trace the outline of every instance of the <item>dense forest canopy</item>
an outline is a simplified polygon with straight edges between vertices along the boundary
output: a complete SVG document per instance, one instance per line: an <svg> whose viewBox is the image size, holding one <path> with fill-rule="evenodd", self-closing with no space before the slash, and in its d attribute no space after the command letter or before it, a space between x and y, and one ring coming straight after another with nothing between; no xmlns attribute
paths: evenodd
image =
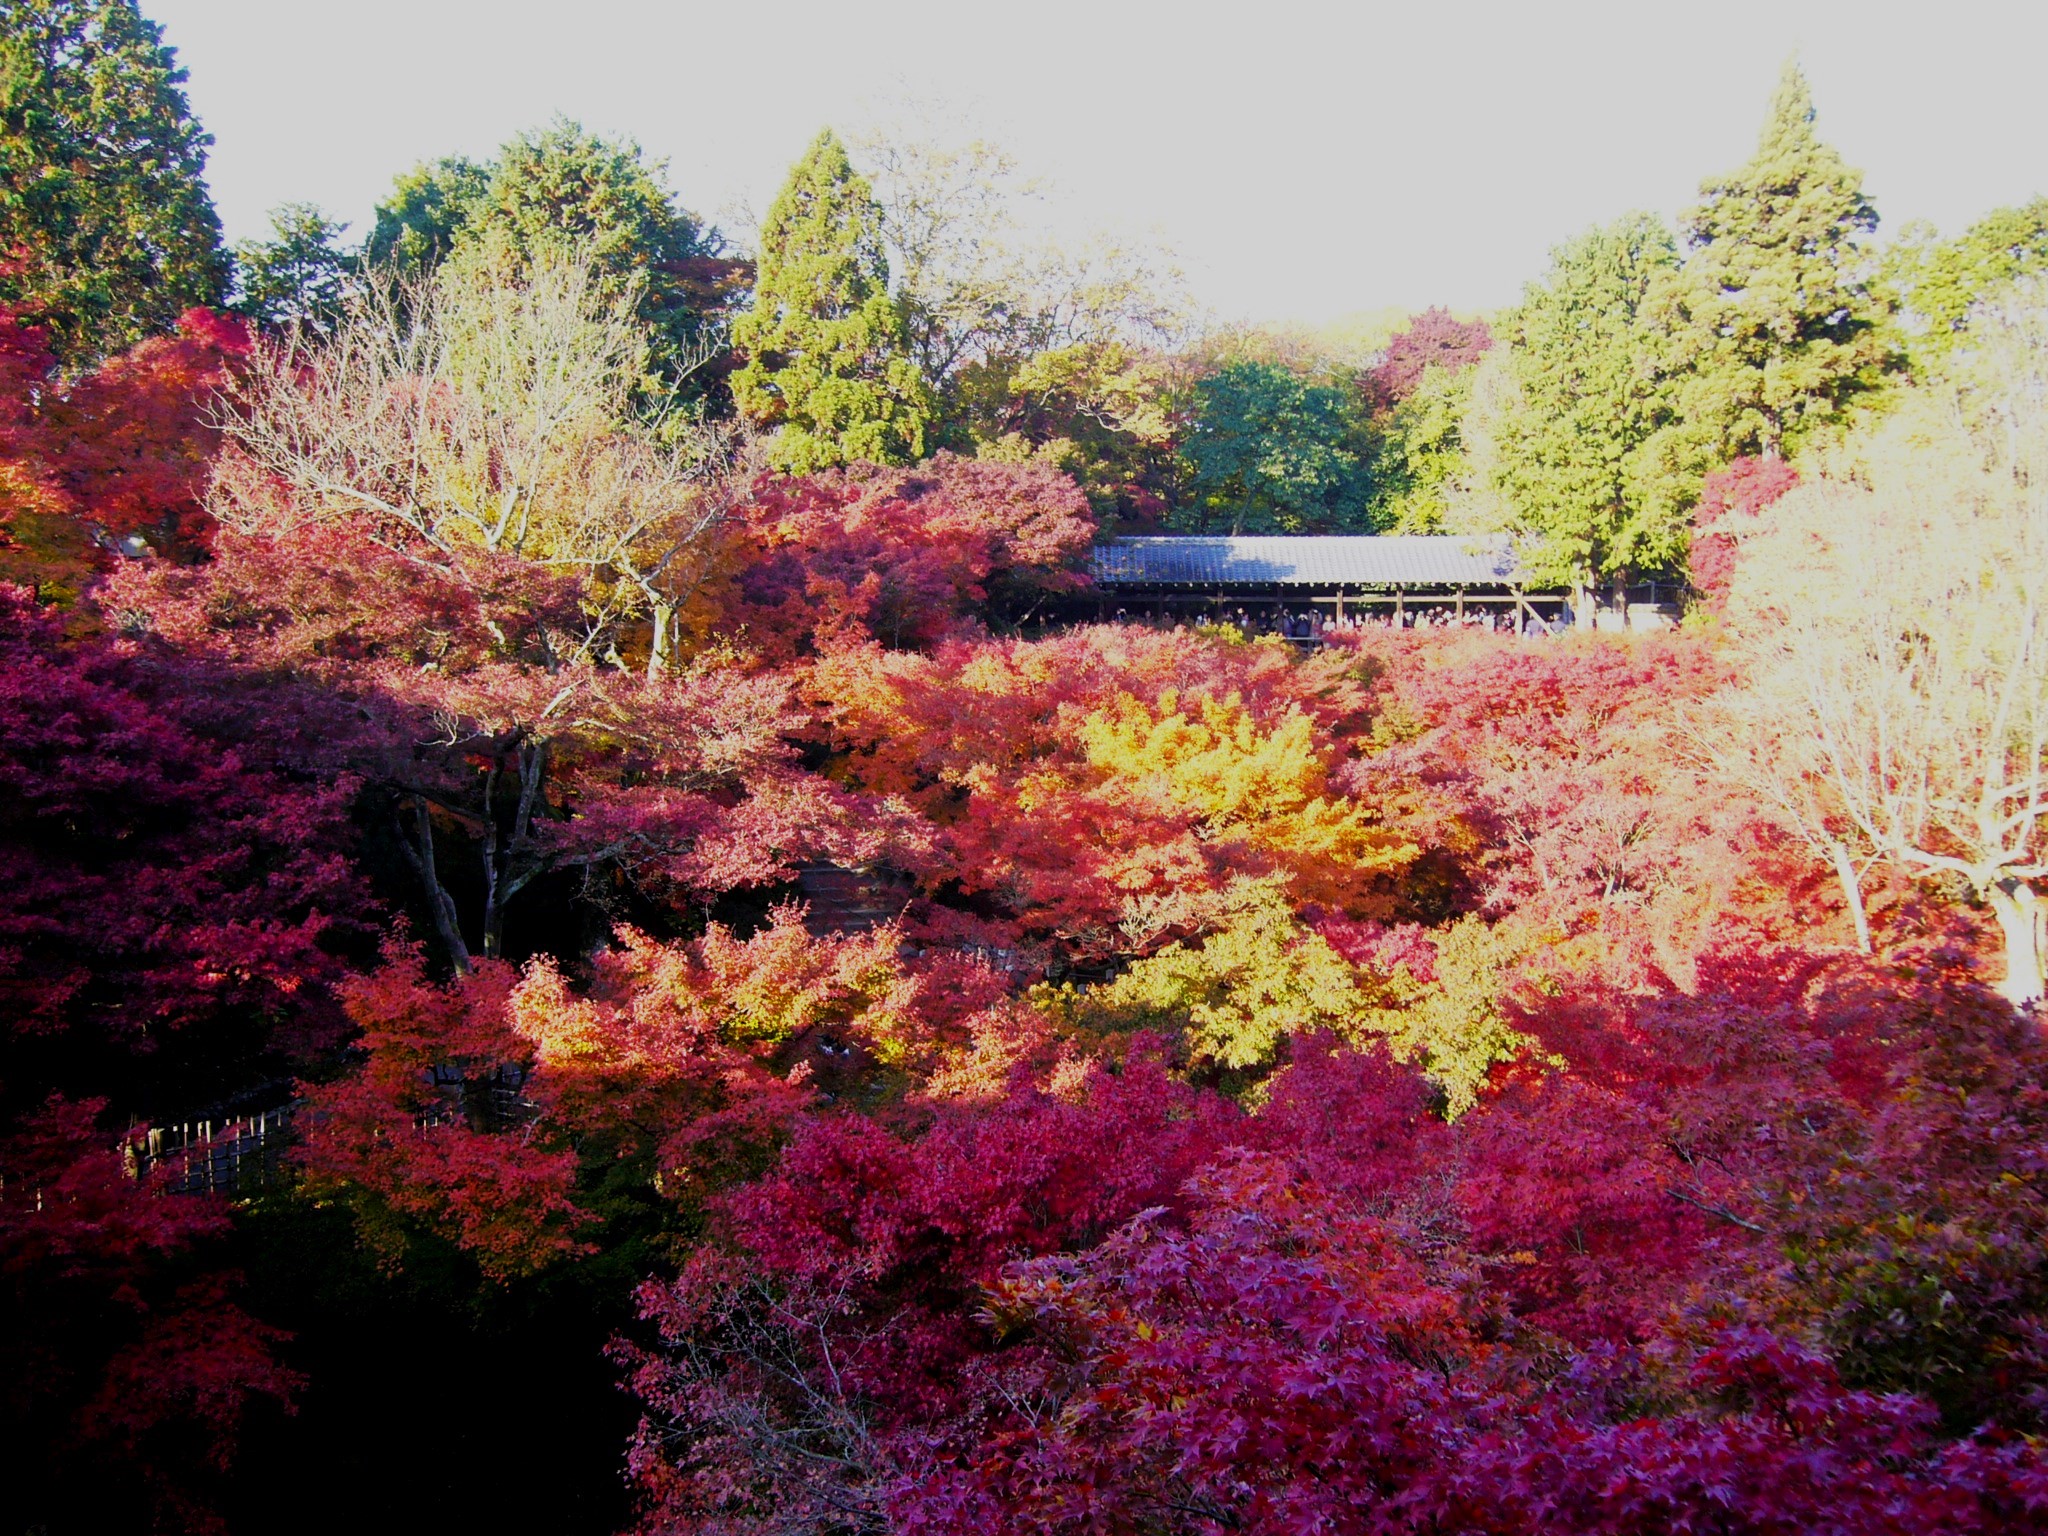
<svg viewBox="0 0 2048 1536"><path fill-rule="evenodd" d="M817 135L747 249L683 205L663 163L567 120L401 172L359 243L317 206L280 208L271 238L222 249L177 63L133 0L46 0L0 19L0 1302L0 1527L13 1531L356 1529L484 1520L512 1530L740 1533L2026 1533L2048 1523L2048 203L2015 203L1952 239L1882 226L1789 65L1750 159L1707 180L1679 226L1627 212L1560 244L1510 312L1425 311L1346 338L1205 323L1159 251L1040 239L1031 184L999 146ZM1450 617L1260 634L1253 623L1083 622L1098 539L1163 532L1500 534L1580 620L1535 634ZM1642 634L1619 623L1641 580L1686 594L1683 623Z"/></svg>

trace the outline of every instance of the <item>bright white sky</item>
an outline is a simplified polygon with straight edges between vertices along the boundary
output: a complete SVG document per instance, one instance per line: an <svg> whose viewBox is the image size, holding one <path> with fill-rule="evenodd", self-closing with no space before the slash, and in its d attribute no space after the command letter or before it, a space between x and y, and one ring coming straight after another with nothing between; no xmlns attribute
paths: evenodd
<svg viewBox="0 0 2048 1536"><path fill-rule="evenodd" d="M1512 302L1561 239L1636 207L1675 213L1704 178L1747 159L1783 57L1797 50L1815 89L1820 131L1863 171L1889 231L1922 217L1951 234L1986 211L2048 191L2048 131L2040 114L2048 19L2044 0L1521 0L1487 5L1458 0L1255 0L1234 5L1110 0L345 0L141 0L189 69L192 104L215 138L210 179L231 240L264 234L272 205L310 200L362 231L393 174L444 152L484 156L511 134L560 112L666 159L682 204L703 215L767 206L788 166L822 124L848 131L893 118L904 99L943 97L960 108L963 140L978 129L1066 192L1071 222L1153 234L1178 252L1198 298L1226 318L1315 321L1386 306L1488 308Z"/></svg>

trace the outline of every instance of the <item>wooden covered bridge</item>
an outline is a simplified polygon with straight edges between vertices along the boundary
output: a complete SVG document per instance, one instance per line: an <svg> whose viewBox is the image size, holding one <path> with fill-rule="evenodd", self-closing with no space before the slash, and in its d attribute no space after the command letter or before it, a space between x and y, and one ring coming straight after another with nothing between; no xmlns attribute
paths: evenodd
<svg viewBox="0 0 2048 1536"><path fill-rule="evenodd" d="M1569 617L1568 596L1553 590L1530 590L1506 536L1203 536L1122 538L1097 546L1092 563L1098 619L1118 616L1224 623L1243 617L1263 627L1279 614L1319 613L1328 623L1368 618L1406 622L1418 611L1440 609L1462 621L1471 612L1510 616L1518 629L1527 620Z"/></svg>

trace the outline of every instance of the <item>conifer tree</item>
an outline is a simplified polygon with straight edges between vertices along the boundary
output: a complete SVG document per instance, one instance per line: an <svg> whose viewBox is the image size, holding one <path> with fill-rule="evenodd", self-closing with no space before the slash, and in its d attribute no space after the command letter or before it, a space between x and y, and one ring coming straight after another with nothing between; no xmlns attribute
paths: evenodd
<svg viewBox="0 0 2048 1536"><path fill-rule="evenodd" d="M603 138L562 117L546 128L517 135L486 165L455 156L420 165L396 179L390 196L380 206L363 254L370 265L419 273L451 257L491 267L509 263L522 268L577 245L612 292L635 291L637 314L650 330L650 365L656 378L689 400L717 382L702 365L723 350L725 317L742 263L723 258L723 235L678 205L666 182L666 163L646 160L635 142Z"/></svg>
<svg viewBox="0 0 2048 1536"><path fill-rule="evenodd" d="M1671 382L1678 423L1659 454L1668 475L1689 481L1714 464L1745 454L1779 458L1811 428L1837 416L1849 401L1875 387L1896 361L1888 337L1886 306L1872 290L1873 262L1861 240L1876 228L1877 213L1862 189L1861 175L1815 135L1811 91L1795 62L1787 61L1754 158L1731 176L1702 186L1702 201L1681 222L1685 261L1656 295L1652 308L1663 372ZM1685 489L1666 486L1664 494L1682 503L1693 499Z"/></svg>
<svg viewBox="0 0 2048 1536"><path fill-rule="evenodd" d="M339 243L347 225L328 218L316 205L289 202L271 212L272 239L238 243L233 251L237 273L237 310L268 331L281 331L297 324L323 330L339 315L354 262L353 254Z"/></svg>
<svg viewBox="0 0 2048 1536"><path fill-rule="evenodd" d="M203 173L210 138L190 115L174 53L132 0L16 0L6 5L0 41L0 301L20 307L26 317L47 328L65 361L89 362L169 327L186 308L221 301L230 269Z"/></svg>
<svg viewBox="0 0 2048 1536"><path fill-rule="evenodd" d="M1939 241L1927 224L1909 226L1886 256L1887 278L1898 296L1914 334L1915 354L1934 360L1947 355L1966 332L1975 306L2004 285L2029 273L2048 270L2048 197L2036 197L2023 206L1993 210L1952 241Z"/></svg>
<svg viewBox="0 0 2048 1536"><path fill-rule="evenodd" d="M387 198L376 206L374 225L365 242L364 259L373 266L394 268L409 275L429 270L450 255L458 236L471 220L473 208L482 200L490 185L493 169L462 156L448 156L418 165L397 177Z"/></svg>
<svg viewBox="0 0 2048 1536"><path fill-rule="evenodd" d="M930 408L928 391L907 354L903 316L890 292L876 205L866 180L855 172L839 139L828 129L807 149L771 208L762 232L753 308L735 323L733 340L748 360L732 379L734 398L743 413L776 431L769 453L775 465L797 475L860 460L884 464L907 463L921 456Z"/></svg>
<svg viewBox="0 0 2048 1536"><path fill-rule="evenodd" d="M1558 247L1545 283L1531 284L1510 325L1510 364L1519 387L1517 405L1499 425L1496 479L1536 546L1526 557L1534 574L1571 585L1583 616L1588 588L1598 579L1673 564L1684 554L1683 517L1641 485L1636 455L1665 419L1663 394L1644 363L1641 315L1654 286L1676 266L1672 236L1659 220L1638 213Z"/></svg>

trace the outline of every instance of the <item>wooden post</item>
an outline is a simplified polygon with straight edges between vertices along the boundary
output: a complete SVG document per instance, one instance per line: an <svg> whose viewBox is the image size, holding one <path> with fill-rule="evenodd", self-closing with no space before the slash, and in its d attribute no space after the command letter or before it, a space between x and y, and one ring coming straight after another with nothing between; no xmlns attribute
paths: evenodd
<svg viewBox="0 0 2048 1536"><path fill-rule="evenodd" d="M1397 584L1395 590L1395 607L1394 611L1395 627L1403 627L1405 620L1405 609L1404 605L1405 593L1404 586Z"/></svg>
<svg viewBox="0 0 2048 1536"><path fill-rule="evenodd" d="M1341 586L1336 589L1335 598L1335 612L1338 625L1342 626L1344 618L1343 597Z"/></svg>
<svg viewBox="0 0 2048 1536"><path fill-rule="evenodd" d="M1455 616L1458 621L1463 621L1466 588L1461 584L1457 589L1455 603Z"/></svg>

